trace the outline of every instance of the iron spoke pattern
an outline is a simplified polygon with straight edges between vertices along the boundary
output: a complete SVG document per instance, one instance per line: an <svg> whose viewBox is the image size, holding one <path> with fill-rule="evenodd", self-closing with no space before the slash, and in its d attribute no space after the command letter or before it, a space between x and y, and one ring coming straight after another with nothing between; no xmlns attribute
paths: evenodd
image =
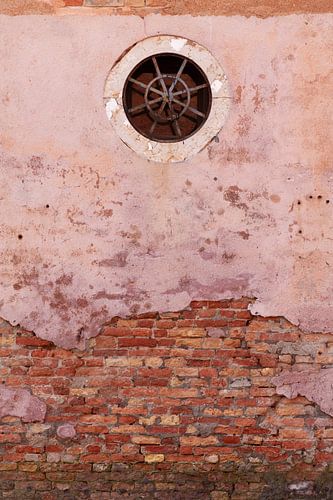
<svg viewBox="0 0 333 500"><path fill-rule="evenodd" d="M195 62L183 56L177 54L161 53L147 58L142 61L131 71L124 85L123 96L124 108L128 119L134 128L142 135L154 141L161 142L180 142L191 136L199 130L208 118L211 108L212 98L210 84L205 74Z"/></svg>

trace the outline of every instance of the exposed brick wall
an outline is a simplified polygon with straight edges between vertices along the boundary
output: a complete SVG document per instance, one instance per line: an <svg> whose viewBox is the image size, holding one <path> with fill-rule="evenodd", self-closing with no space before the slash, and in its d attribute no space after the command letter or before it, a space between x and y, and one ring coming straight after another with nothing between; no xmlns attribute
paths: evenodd
<svg viewBox="0 0 333 500"><path fill-rule="evenodd" d="M303 397L289 400L276 394L271 377L294 364L302 371L309 366L333 366L333 334L305 334L282 318L252 317L247 308L249 299L216 302L193 302L185 311L163 314L153 314L127 319L114 319L90 344L86 351L66 351L6 323L1 325L0 368L1 381L11 388L26 388L47 404L45 423L24 423L16 417L2 417L0 424L0 498L36 498L46 500L58 498L165 498L242 499L269 498L274 490L276 498L299 498L285 485L293 481L309 481L304 485L314 498L324 498L330 481L312 483L333 460L333 419ZM63 424L72 424L77 432L73 438L62 438L56 433ZM299 345L307 345L306 354L299 351ZM276 496L281 489L282 497Z"/></svg>

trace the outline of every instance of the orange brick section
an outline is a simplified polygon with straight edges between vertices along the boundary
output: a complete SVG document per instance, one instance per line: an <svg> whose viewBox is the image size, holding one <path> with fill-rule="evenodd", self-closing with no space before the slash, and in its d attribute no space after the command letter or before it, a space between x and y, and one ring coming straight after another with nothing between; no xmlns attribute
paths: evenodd
<svg viewBox="0 0 333 500"><path fill-rule="evenodd" d="M73 15L73 7L83 7L91 10L93 14L122 14L126 15L135 14L142 16L152 13L157 13L175 15L229 15L256 16L264 18L272 16L295 14L328 13L332 12L332 0L326 0L252 0L126 0L0 0L0 14L18 15L33 14L63 14L64 9L71 9ZM82 13L81 8L76 9L78 14Z"/></svg>
<svg viewBox="0 0 333 500"><path fill-rule="evenodd" d="M112 7L123 6L124 4L124 0L85 0L84 3L84 5L88 6L97 7Z"/></svg>
<svg viewBox="0 0 333 500"><path fill-rule="evenodd" d="M300 481L315 498L316 477L333 464L333 419L303 397L289 400L276 394L271 378L283 369L303 369L333 366L333 334L305 334L282 318L253 317L247 309L250 299L192 302L188 309L173 313L145 315L128 319L115 318L95 339L91 339L86 351L66 351L4 322L0 326L0 381L10 388L26 388L47 404L46 422L25 424L16 417L3 417L0 422L0 492L3 498L36 498L46 500L65 498L117 499L122 498L158 498L243 500L261 498L267 472L275 471L288 482ZM75 436L58 432L67 425L76 431ZM297 498L295 491L286 489L284 498Z"/></svg>

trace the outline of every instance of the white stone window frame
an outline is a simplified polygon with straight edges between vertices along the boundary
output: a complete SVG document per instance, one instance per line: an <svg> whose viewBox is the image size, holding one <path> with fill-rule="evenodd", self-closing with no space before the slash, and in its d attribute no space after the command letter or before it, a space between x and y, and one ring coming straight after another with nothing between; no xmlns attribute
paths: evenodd
<svg viewBox="0 0 333 500"><path fill-rule="evenodd" d="M106 80L104 91L104 102L107 116L121 140L131 149L141 156L150 161L166 163L184 161L201 151L210 141L216 137L221 130L226 120L231 103L231 96L226 75L223 69L213 55L204 47L191 40L181 37L166 35L159 35L150 37L136 43L112 68ZM190 59L196 63L206 75L211 87L212 99L211 109L207 119L200 129L191 136L183 141L168 143L158 142L145 137L135 130L128 120L124 109L122 96L126 80L135 66L143 60L158 53L173 53Z"/></svg>

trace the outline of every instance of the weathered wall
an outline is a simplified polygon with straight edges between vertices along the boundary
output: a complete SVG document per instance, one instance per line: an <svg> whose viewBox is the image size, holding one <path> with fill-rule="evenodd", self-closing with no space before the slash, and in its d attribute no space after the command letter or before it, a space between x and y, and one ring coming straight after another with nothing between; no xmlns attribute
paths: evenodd
<svg viewBox="0 0 333 500"><path fill-rule="evenodd" d="M0 315L7 321L0 330L0 477L1 497L52 500L59 498L166 498L227 500L297 498L297 490L316 499L331 498L333 486L330 474L317 477L326 467L332 471L332 284L332 126L332 20L330 1L199 2L152 0L116 0L111 7L95 7L98 2L75 0L0 0L0 15L0 29L0 236ZM104 82L111 66L128 47L147 36L164 33L185 36L207 47L222 65L228 77L232 99L230 115L218 139L191 160L177 165L159 165L142 160L122 143L106 119L103 103ZM131 317L117 320L97 333L113 316ZM164 313L184 309L194 298L203 300L178 313ZM246 296L252 300L219 301ZM148 15L156 12L183 16Z"/></svg>
<svg viewBox="0 0 333 500"><path fill-rule="evenodd" d="M19 324L64 347L83 345L86 338L97 334L100 326L112 316L155 310L162 311L182 309L193 299L217 299L245 295L257 298L252 310L263 315L282 315L307 330L328 331L333 327L333 297L330 271L333 261L330 244L333 236L331 187L332 111L331 29L333 16L285 16L264 20L235 17L94 17L1 17L2 98L0 119L1 139L1 316L15 324ZM108 71L123 51L140 39L159 32L183 35L186 25L186 36L209 48L227 72L233 100L228 120L218 139L191 160L179 165L160 165L143 160L125 146L108 123L103 106L103 87Z"/></svg>
<svg viewBox="0 0 333 500"><path fill-rule="evenodd" d="M5 324L1 326L0 379L14 390L28 389L48 407L44 422L37 413L32 423L24 423L14 416L0 419L0 491L9 499L31 498L44 500L89 498L94 499L147 498L190 500L240 500L304 498L305 491L314 500L330 499L333 485L331 472L322 475L328 463L333 464L333 403L330 391L326 394L324 413L318 405L294 393L292 400L276 394L275 385L281 377L280 371L292 370L296 381L299 371L307 370L312 386L311 398L318 403L325 389L322 382L324 376L332 386L332 356L333 334L305 334L282 318L253 317L247 309L250 300L194 303L184 311L113 320L96 339L91 339L87 350L63 350L21 329ZM297 390L307 393L307 382L302 382Z"/></svg>

